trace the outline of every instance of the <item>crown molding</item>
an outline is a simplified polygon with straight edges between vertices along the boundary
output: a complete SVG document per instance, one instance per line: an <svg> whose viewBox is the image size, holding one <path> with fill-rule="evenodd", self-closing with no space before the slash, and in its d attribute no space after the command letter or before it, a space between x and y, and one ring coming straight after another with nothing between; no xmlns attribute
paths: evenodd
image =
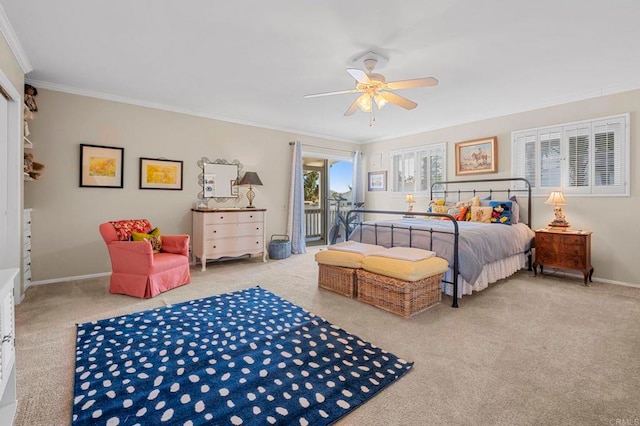
<svg viewBox="0 0 640 426"><path fill-rule="evenodd" d="M262 123L227 116L196 111L164 104L147 101L106 93L82 89L74 87L38 80L30 79L26 79L25 82L36 87L66 93L110 101L182 114L209 119L222 121L283 132L331 140L331 141L344 142L359 145L360 143L352 140L340 139L330 135L311 133L298 129L274 126Z"/></svg>
<svg viewBox="0 0 640 426"><path fill-rule="evenodd" d="M21 68L24 74L31 72L33 68L29 61L9 20L1 4L0 7L0 30Z"/></svg>

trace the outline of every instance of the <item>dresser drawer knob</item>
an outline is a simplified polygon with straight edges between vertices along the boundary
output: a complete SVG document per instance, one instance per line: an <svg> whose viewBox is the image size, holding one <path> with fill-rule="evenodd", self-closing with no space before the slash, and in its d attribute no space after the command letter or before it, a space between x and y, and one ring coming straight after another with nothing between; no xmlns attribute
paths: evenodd
<svg viewBox="0 0 640 426"><path fill-rule="evenodd" d="M217 230L214 230L213 233L217 233Z"/></svg>
<svg viewBox="0 0 640 426"><path fill-rule="evenodd" d="M218 247L214 245L213 247L214 249Z"/></svg>
<svg viewBox="0 0 640 426"><path fill-rule="evenodd" d="M224 216L220 216L220 219L224 219Z"/></svg>

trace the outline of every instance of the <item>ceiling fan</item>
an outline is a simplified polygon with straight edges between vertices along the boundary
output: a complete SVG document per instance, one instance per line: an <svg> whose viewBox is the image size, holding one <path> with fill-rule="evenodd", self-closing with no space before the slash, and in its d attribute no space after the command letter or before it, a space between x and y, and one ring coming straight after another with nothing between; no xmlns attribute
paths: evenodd
<svg viewBox="0 0 640 426"><path fill-rule="evenodd" d="M388 102L409 110L416 108L418 104L393 92L395 90L422 87L429 87L438 85L438 80L433 77L429 77L391 82L387 82L384 75L372 72L378 63L378 55L372 52L364 58L363 63L367 72L357 68L349 68L346 70L356 81L355 89L351 89L322 93L305 95L304 98L310 98L341 94L354 93L362 93L349 107L344 114L346 117L354 114L358 108L362 111L372 113L374 108L374 102L378 109L382 109Z"/></svg>

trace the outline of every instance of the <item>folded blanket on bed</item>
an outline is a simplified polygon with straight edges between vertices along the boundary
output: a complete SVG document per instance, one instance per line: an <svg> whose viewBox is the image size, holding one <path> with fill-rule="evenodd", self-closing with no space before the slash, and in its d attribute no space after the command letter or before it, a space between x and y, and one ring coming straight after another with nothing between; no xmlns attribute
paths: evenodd
<svg viewBox="0 0 640 426"><path fill-rule="evenodd" d="M394 247L380 251L377 251L373 253L368 255L368 257L383 257L414 262L419 261L430 258L435 256L437 254L435 252L417 248L403 247Z"/></svg>

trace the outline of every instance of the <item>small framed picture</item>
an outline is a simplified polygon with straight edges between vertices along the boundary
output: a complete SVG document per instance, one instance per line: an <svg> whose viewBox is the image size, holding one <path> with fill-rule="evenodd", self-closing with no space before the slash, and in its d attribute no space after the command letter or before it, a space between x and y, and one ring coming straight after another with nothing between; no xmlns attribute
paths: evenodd
<svg viewBox="0 0 640 426"><path fill-rule="evenodd" d="M140 158L140 189L154 189L177 190L182 190L183 170L183 161L162 159Z"/></svg>
<svg viewBox="0 0 640 426"><path fill-rule="evenodd" d="M232 179L234 180L230 180L231 194L232 197L237 197L239 193L238 189L237 180L238 179Z"/></svg>
<svg viewBox="0 0 640 426"><path fill-rule="evenodd" d="M79 187L123 188L123 164L124 148L83 144L80 144L80 166Z"/></svg>
<svg viewBox="0 0 640 426"><path fill-rule="evenodd" d="M387 191L387 171L380 171L378 172L368 172L368 191Z"/></svg>

